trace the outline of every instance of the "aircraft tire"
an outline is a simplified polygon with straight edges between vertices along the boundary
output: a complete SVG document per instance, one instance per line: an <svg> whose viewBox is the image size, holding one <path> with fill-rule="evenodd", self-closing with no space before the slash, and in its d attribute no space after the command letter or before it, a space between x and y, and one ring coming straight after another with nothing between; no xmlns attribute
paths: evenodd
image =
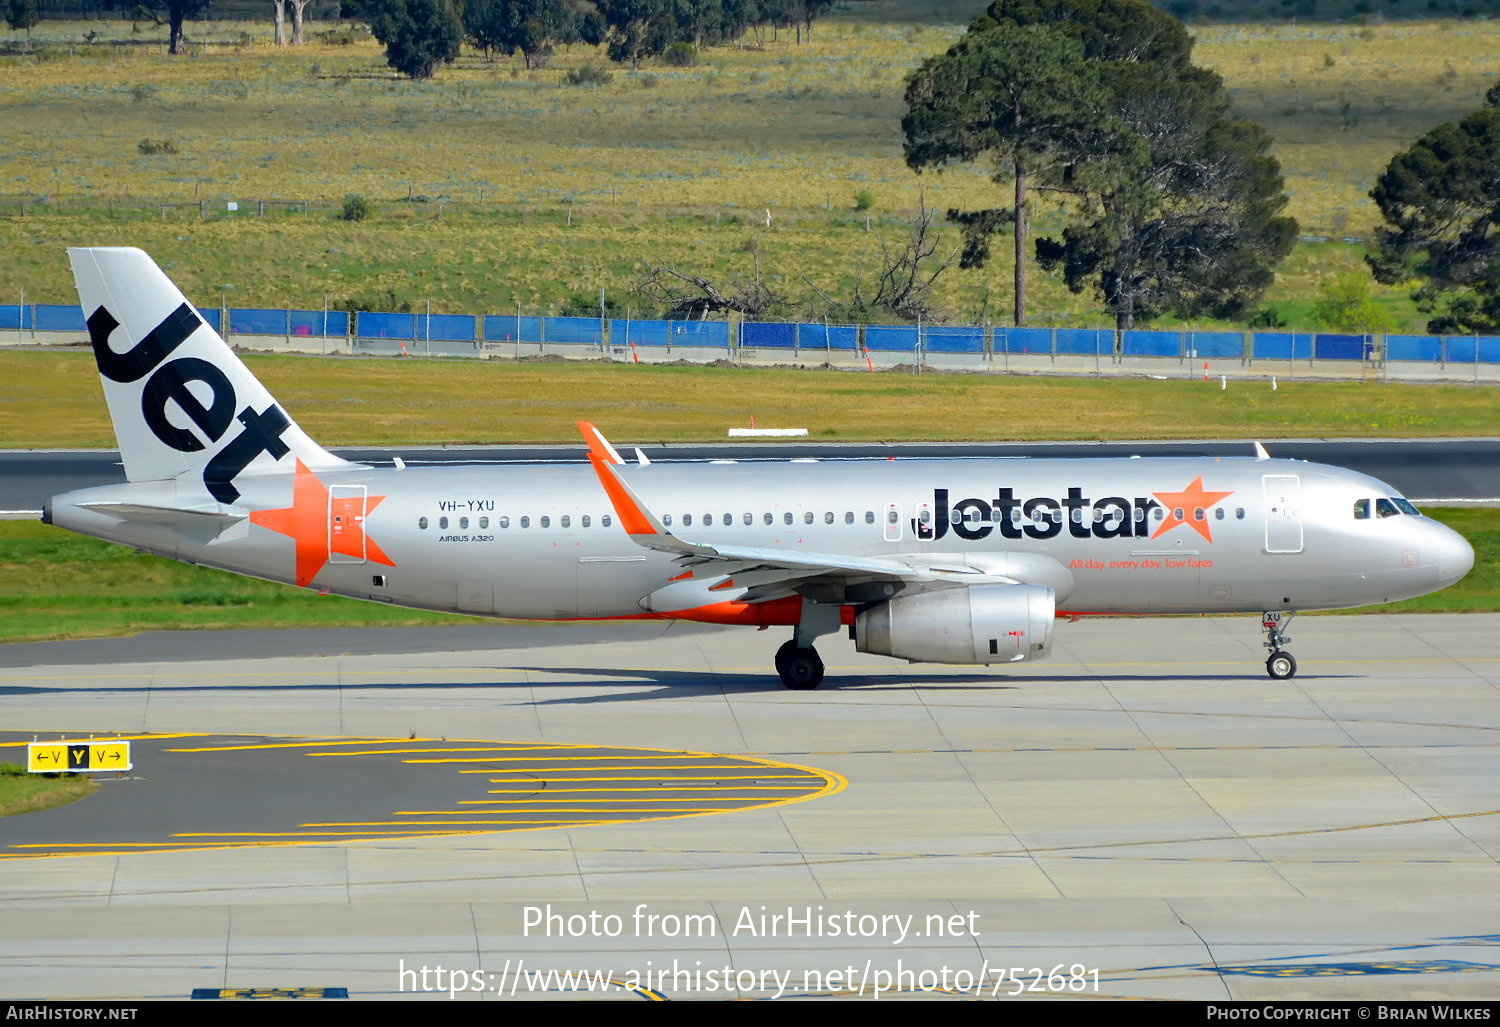
<svg viewBox="0 0 1500 1027"><path fill-rule="evenodd" d="M817 688L824 678L824 664L815 649L811 647L798 647L793 643L787 643L777 654L776 663L778 672L785 687L794 690L809 690Z"/></svg>
<svg viewBox="0 0 1500 1027"><path fill-rule="evenodd" d="M1296 674L1297 664L1293 656L1289 653L1282 651L1277 651L1272 653L1266 662L1266 669L1268 674L1272 679L1281 680L1290 679Z"/></svg>

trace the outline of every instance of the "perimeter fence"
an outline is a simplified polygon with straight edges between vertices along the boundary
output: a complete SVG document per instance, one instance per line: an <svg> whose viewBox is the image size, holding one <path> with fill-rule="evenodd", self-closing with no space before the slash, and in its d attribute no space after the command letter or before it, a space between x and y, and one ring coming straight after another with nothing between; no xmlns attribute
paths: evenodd
<svg viewBox="0 0 1500 1027"><path fill-rule="evenodd" d="M201 309L203 317L232 343L245 349L397 356L606 359L639 362L660 361L816 364L884 369L899 366L962 370L1140 371L1172 370L1215 375L1313 368L1347 374L1377 371L1408 377L1500 378L1500 336L1372 335L1332 333L1048 328L648 319L500 314L399 313L271 308ZM74 305L0 304L0 343L31 344L78 342L88 338L82 312Z"/></svg>

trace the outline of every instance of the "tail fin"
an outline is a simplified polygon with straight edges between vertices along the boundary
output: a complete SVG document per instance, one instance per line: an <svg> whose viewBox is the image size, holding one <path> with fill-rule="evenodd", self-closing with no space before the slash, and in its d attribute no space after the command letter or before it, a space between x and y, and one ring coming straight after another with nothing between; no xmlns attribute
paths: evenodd
<svg viewBox="0 0 1500 1027"><path fill-rule="evenodd" d="M315 470L351 466L320 447L301 430L147 254L135 248L70 248L68 253L128 481L200 479L206 492L221 503L232 504L241 494L234 481L242 474L294 469L296 459Z"/></svg>

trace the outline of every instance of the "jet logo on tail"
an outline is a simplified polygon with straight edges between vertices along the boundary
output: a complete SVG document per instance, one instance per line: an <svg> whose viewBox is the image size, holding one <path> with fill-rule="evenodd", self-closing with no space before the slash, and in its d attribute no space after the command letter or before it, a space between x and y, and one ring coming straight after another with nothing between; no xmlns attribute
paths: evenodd
<svg viewBox="0 0 1500 1027"><path fill-rule="evenodd" d="M101 374L115 383L129 384L148 376L141 397L141 414L154 436L167 446L184 453L198 452L223 438L236 418L244 428L204 465L201 478L208 492L219 502L232 505L241 495L233 480L262 452L279 461L290 449L280 436L292 423L274 402L261 412L248 405L235 414L239 401L229 377L210 361L195 357L170 358L172 353L205 323L187 303L181 304L126 352L116 352L107 342L120 323L103 305L95 309L86 322L94 355ZM207 438L207 443L185 427L174 425L167 415L168 403L174 403ZM208 387L209 401L205 403L194 383Z"/></svg>

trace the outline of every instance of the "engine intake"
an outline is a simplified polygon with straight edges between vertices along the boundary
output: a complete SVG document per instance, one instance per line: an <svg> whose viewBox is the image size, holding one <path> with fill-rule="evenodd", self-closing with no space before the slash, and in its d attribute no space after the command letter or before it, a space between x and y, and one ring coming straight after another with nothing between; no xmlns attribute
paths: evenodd
<svg viewBox="0 0 1500 1027"><path fill-rule="evenodd" d="M1044 658L1050 652L1055 614L1055 595L1052 589L1040 586L991 584L952 588L899 596L858 613L855 626L857 651L919 662L959 664L1011 663Z"/></svg>

